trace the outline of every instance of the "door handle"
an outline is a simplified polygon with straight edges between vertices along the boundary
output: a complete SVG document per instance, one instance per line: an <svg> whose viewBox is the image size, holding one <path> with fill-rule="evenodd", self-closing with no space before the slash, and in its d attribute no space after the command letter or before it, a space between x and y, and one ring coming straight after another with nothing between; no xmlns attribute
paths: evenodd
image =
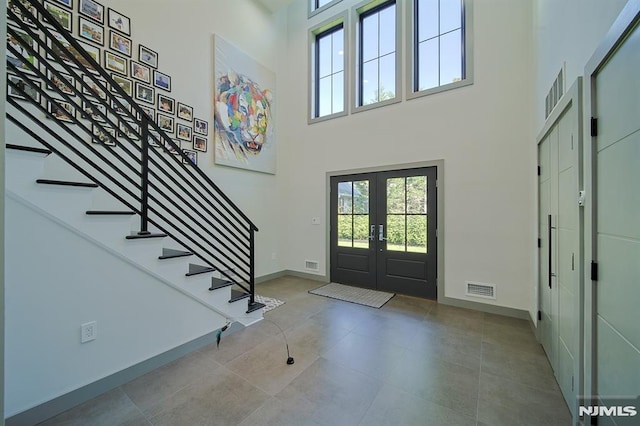
<svg viewBox="0 0 640 426"><path fill-rule="evenodd" d="M368 239L371 241L375 240L375 233L376 225L370 225L370 233Z"/></svg>
<svg viewBox="0 0 640 426"><path fill-rule="evenodd" d="M379 225L379 229L378 240L381 241L385 241L388 239L384 237L384 225L382 224Z"/></svg>

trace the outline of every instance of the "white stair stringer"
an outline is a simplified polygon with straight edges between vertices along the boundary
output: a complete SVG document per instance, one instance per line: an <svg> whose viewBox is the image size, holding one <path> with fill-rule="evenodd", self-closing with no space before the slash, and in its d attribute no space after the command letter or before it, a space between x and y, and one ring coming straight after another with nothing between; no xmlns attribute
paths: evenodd
<svg viewBox="0 0 640 426"><path fill-rule="evenodd" d="M231 303L227 302L231 296L231 285L209 292L213 271L192 276L185 276L189 269L189 263L204 264L197 256L191 256L159 260L163 247L184 249L169 237L160 238L126 239L138 227L139 215L87 215L86 211L92 209L93 202L92 195L96 188L70 187L37 184L34 180L39 179L43 169L43 158L38 158L38 154L7 151L7 162L6 196L11 198L49 217L78 235L102 247L113 255L145 272L160 281L202 304L230 321L239 321L245 326L262 318L262 309L246 315L248 298ZM123 206L122 210L128 210Z"/></svg>

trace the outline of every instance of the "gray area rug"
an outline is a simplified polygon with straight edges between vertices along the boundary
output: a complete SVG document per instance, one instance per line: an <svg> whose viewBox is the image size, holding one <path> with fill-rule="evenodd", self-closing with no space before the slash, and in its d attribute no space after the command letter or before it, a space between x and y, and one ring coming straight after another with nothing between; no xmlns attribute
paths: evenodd
<svg viewBox="0 0 640 426"><path fill-rule="evenodd" d="M376 308L380 308L396 294L349 286L337 283L330 283L314 290L310 290L309 293L349 302Z"/></svg>

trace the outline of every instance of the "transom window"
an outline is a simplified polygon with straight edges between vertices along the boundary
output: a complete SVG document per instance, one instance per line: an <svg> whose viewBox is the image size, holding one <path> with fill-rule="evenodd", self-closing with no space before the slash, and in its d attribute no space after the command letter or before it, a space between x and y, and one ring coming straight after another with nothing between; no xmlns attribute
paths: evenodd
<svg viewBox="0 0 640 426"><path fill-rule="evenodd" d="M396 91L397 77L396 73L397 63L397 47L396 6L395 1L389 1L381 4L360 14L358 32L359 49L358 68L359 72L358 79L358 93L357 106L363 106L373 104L396 98Z"/></svg>
<svg viewBox="0 0 640 426"><path fill-rule="evenodd" d="M413 56L413 71L412 92L419 92L463 82L467 77L465 26L465 0L414 0L413 19Z"/></svg>
<svg viewBox="0 0 640 426"><path fill-rule="evenodd" d="M309 17L321 12L326 9L341 1L342 0L309 0Z"/></svg>
<svg viewBox="0 0 640 426"><path fill-rule="evenodd" d="M315 36L315 61L314 80L316 83L314 89L315 93L314 118L322 117L333 114L339 113L344 111L344 83L345 79L344 72L344 66L345 62L344 53L344 32L343 23L339 24L320 33Z"/></svg>

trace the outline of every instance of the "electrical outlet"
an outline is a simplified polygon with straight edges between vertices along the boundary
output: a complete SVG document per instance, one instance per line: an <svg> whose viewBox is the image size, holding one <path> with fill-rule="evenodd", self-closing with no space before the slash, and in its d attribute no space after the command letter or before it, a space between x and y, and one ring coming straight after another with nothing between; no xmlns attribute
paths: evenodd
<svg viewBox="0 0 640 426"><path fill-rule="evenodd" d="M87 323L81 324L81 343L86 343L95 340L97 337L97 321L93 321Z"/></svg>

